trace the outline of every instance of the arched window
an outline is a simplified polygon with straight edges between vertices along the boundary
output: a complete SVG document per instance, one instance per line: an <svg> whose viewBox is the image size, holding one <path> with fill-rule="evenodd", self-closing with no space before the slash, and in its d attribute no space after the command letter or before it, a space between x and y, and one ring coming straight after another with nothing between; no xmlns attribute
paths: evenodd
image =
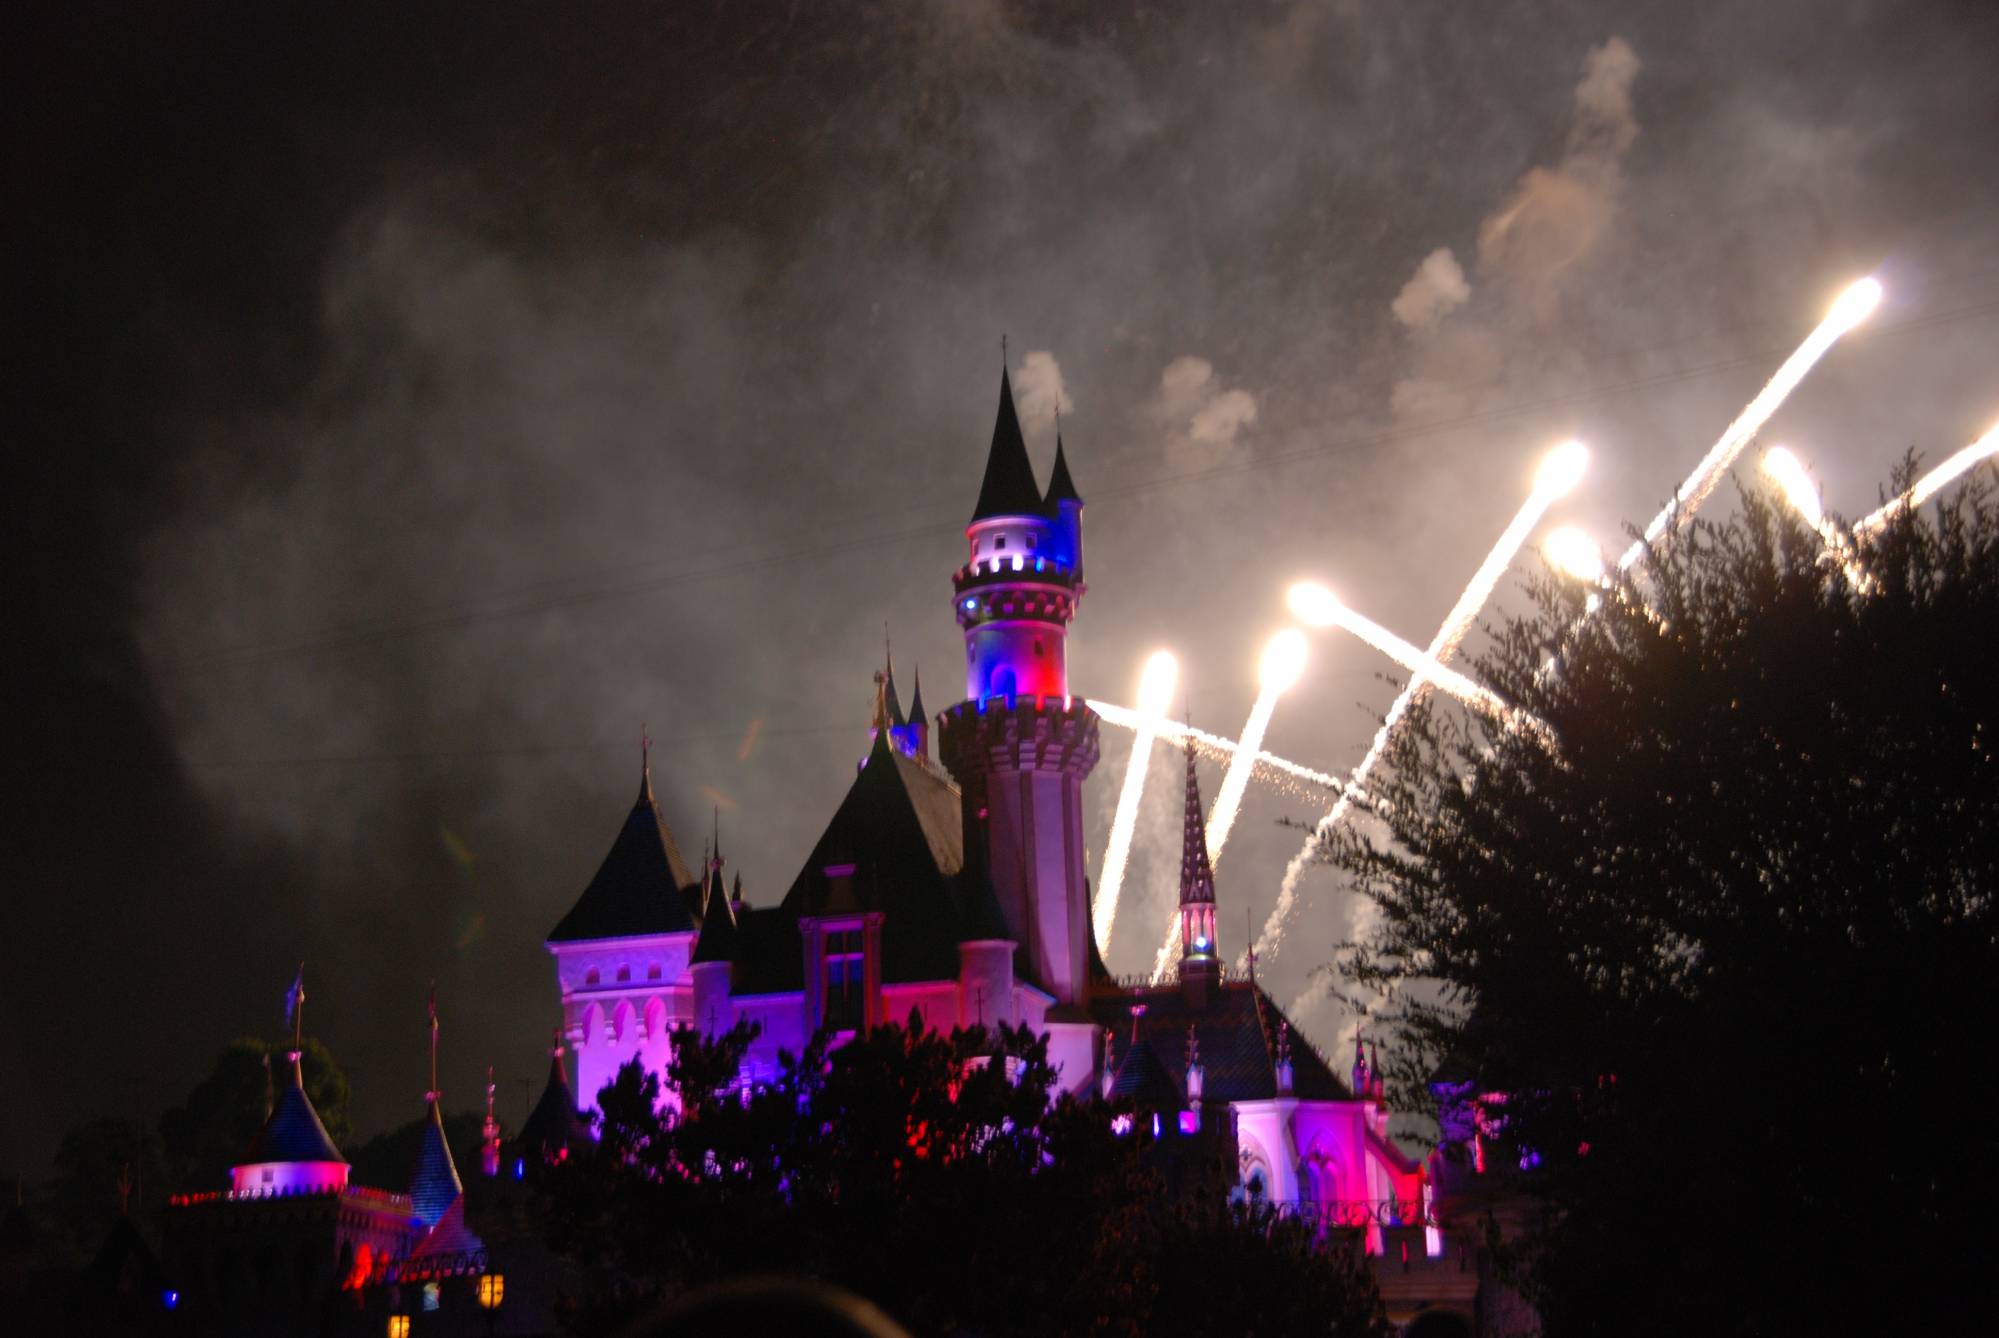
<svg viewBox="0 0 1999 1338"><path fill-rule="evenodd" d="M589 986L594 986L600 984L600 973L597 969L593 968L586 972L584 983Z"/></svg>
<svg viewBox="0 0 1999 1338"><path fill-rule="evenodd" d="M622 965L618 968L617 977L618 982L622 983L629 982L631 978L631 968L627 965Z"/></svg>
<svg viewBox="0 0 1999 1338"><path fill-rule="evenodd" d="M656 995L647 1000L644 1013L645 1035L649 1043L656 1047L664 1046L668 1029L666 1005L663 1000Z"/></svg>
<svg viewBox="0 0 1999 1338"><path fill-rule="evenodd" d="M617 1005L613 1015L612 1030L612 1040L622 1042L630 1037L635 1011L631 1003L622 999Z"/></svg>
<svg viewBox="0 0 1999 1338"><path fill-rule="evenodd" d="M990 680L990 695L1007 697L1010 701L1015 695L1017 690L1017 679L1014 671L1010 666L1000 665L993 670Z"/></svg>
<svg viewBox="0 0 1999 1338"><path fill-rule="evenodd" d="M589 1045L597 1039L602 1022L602 1011L596 1003L587 1005L582 1016L581 1035L578 1040L578 1045Z"/></svg>

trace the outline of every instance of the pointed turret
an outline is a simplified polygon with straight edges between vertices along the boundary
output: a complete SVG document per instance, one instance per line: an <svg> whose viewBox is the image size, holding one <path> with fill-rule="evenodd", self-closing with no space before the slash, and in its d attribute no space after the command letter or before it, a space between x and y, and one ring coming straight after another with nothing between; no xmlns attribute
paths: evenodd
<svg viewBox="0 0 1999 1338"><path fill-rule="evenodd" d="M1074 503L1080 506L1083 500L1076 488L1067 462L1064 444L1058 432L1058 440L1054 466L1043 504L1052 507L1064 502Z"/></svg>
<svg viewBox="0 0 1999 1338"><path fill-rule="evenodd" d="M587 1144L589 1132L580 1116L564 1065L564 1048L558 1041L550 1047L550 1068L544 1089L522 1128L519 1144L524 1160L552 1163L566 1159L571 1149Z"/></svg>
<svg viewBox="0 0 1999 1338"><path fill-rule="evenodd" d="M1071 476L1058 424L1058 437L1055 461L1044 503L1044 510L1055 525L1051 555L1068 566L1080 577L1083 571L1081 517L1084 504Z"/></svg>
<svg viewBox="0 0 1999 1338"><path fill-rule="evenodd" d="M640 792L608 854L582 895L549 935L550 944L598 939L692 931L694 927L688 902L701 880L687 868L678 844L659 811L650 779L649 739L642 746L642 772Z"/></svg>
<svg viewBox="0 0 1999 1338"><path fill-rule="evenodd" d="M735 909L726 893L721 871L717 868L709 882L703 909L702 927L691 958L692 965L713 962L727 963L733 961L739 936Z"/></svg>
<svg viewBox="0 0 1999 1338"><path fill-rule="evenodd" d="M417 1155L411 1174L410 1194L413 1212L427 1231L435 1227L462 1195L463 1189L442 1125L437 1076L437 1047L439 1026L434 983L428 1001L430 1032L430 1083L426 1095L426 1112Z"/></svg>
<svg viewBox="0 0 1999 1338"><path fill-rule="evenodd" d="M239 1194L270 1194L332 1192L346 1187L349 1166L331 1139L304 1088L301 1065L301 1049L288 1050L285 1063L278 1067L279 1086L271 1112L239 1163L231 1169L232 1191Z"/></svg>
<svg viewBox="0 0 1999 1338"><path fill-rule="evenodd" d="M409 1190L413 1213L427 1230L434 1227L464 1192L445 1134L437 1095L433 1093L428 1101L417 1156L412 1170Z"/></svg>
<svg viewBox="0 0 1999 1338"><path fill-rule="evenodd" d="M1183 824L1183 848L1179 892L1182 950L1179 967L1179 980L1193 994L1204 999L1206 990L1220 979L1220 963L1214 928L1215 893L1212 866L1207 849L1193 742L1190 734L1185 747L1186 773Z"/></svg>
<svg viewBox="0 0 1999 1338"><path fill-rule="evenodd" d="M971 523L1002 516L1039 516L1042 512L1042 495L1036 481L1018 418L1008 373L1003 366L999 403L987 464Z"/></svg>
<svg viewBox="0 0 1999 1338"><path fill-rule="evenodd" d="M913 694L905 732L909 744L905 749L910 755L925 759L929 758L929 720L923 703L920 672L920 667L915 673Z"/></svg>

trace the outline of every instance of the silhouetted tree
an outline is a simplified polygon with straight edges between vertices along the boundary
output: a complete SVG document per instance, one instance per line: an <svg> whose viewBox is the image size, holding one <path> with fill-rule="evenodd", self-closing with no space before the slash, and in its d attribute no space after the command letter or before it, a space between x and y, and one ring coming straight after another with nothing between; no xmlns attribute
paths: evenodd
<svg viewBox="0 0 1999 1338"><path fill-rule="evenodd" d="M576 1331L603 1332L640 1307L714 1279L752 1272L792 1273L833 1280L876 1302L917 1334L1194 1333L1195 1316L1232 1315L1214 1331L1359 1335L1385 1332L1371 1278L1346 1251L1310 1248L1309 1232L1225 1204L1230 1167L1220 1146L1205 1193L1176 1199L1154 1169L1147 1135L1114 1136L1106 1106L1057 1095L1044 1039L1025 1029L926 1031L914 1014L908 1026L882 1025L834 1049L818 1038L765 1082L740 1083L741 1060L755 1032L744 1026L711 1041L688 1029L677 1033L667 1082L682 1104L677 1118L661 1113L661 1084L633 1063L599 1094L601 1142L554 1170L548 1180L551 1236L582 1284Z"/></svg>
<svg viewBox="0 0 1999 1338"><path fill-rule="evenodd" d="M1380 912L1342 966L1399 997L1405 1098L1442 1064L1492 1120L1488 1167L1542 1207L1514 1259L1552 1334L1920 1331L1955 1308L1993 1246L1987 1191L1999 1178L1987 1069L1998 965L1993 898L1999 887L1999 522L1982 483L1920 516L1905 513L1859 551L1869 585L1863 591L1792 514L1750 493L1736 519L1699 524L1657 550L1586 617L1585 591L1551 578L1532 583L1533 611L1501 625L1477 675L1552 729L1510 731L1438 704L1411 713L1373 784L1380 824L1352 823L1323 850Z"/></svg>

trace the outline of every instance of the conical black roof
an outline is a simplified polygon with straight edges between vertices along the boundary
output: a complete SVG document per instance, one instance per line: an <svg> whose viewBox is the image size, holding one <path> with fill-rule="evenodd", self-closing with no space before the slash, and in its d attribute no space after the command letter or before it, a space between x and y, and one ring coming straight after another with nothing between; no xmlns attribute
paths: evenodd
<svg viewBox="0 0 1999 1338"><path fill-rule="evenodd" d="M695 928L683 891L698 884L688 869L673 836L657 809L648 769L643 773L640 793L609 853L577 902L549 934L550 943L690 931Z"/></svg>
<svg viewBox="0 0 1999 1338"><path fill-rule="evenodd" d="M433 1094L429 1101L409 1190L414 1215L428 1228L434 1227L464 1192L444 1131L438 1102Z"/></svg>
<svg viewBox="0 0 1999 1338"><path fill-rule="evenodd" d="M1014 402L1008 374L1003 367L999 406L985 473L972 521L1007 515L1036 516L1043 514L1043 501L1025 445Z"/></svg>
<svg viewBox="0 0 1999 1338"><path fill-rule="evenodd" d="M730 899L726 894L720 869L716 868L711 874L703 911L702 926L691 960L695 964L713 961L733 962L739 937L737 922Z"/></svg>
<svg viewBox="0 0 1999 1338"><path fill-rule="evenodd" d="M1052 513L1059 502L1072 502L1081 505L1083 501L1075 486L1068 466L1062 441L1058 432L1058 440L1055 461L1044 502L1045 508Z"/></svg>
<svg viewBox="0 0 1999 1338"><path fill-rule="evenodd" d="M863 767L786 894L781 908L789 918L883 911L883 979L895 982L955 978L958 971L957 944L973 936L960 921L958 885L964 867L962 808L958 791L919 762L892 749L885 735L878 735ZM825 870L846 864L853 874L835 880Z"/></svg>
<svg viewBox="0 0 1999 1338"><path fill-rule="evenodd" d="M588 1141L588 1132L580 1114L566 1074L561 1048L552 1051L549 1075L543 1091L521 1130L519 1144L524 1151L552 1160L565 1156L569 1150Z"/></svg>
<svg viewBox="0 0 1999 1338"><path fill-rule="evenodd" d="M303 1087L299 1052L293 1051L285 1068L286 1080L279 1089L273 1109L237 1165L254 1165L270 1163L346 1162L327 1132Z"/></svg>
<svg viewBox="0 0 1999 1338"><path fill-rule="evenodd" d="M907 722L911 724L928 723L926 713L921 695L920 668L915 673L914 689Z"/></svg>

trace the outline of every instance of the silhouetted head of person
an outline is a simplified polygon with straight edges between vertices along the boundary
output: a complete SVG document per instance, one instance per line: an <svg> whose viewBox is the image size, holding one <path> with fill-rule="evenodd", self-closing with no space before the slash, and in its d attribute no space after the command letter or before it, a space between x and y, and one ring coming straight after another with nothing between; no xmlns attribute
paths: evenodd
<svg viewBox="0 0 1999 1338"><path fill-rule="evenodd" d="M622 1338L710 1338L717 1335L739 1338L746 1334L784 1335L788 1338L910 1338L905 1330L873 1304L852 1293L824 1283L787 1276L759 1276L727 1280L695 1290L628 1328Z"/></svg>

